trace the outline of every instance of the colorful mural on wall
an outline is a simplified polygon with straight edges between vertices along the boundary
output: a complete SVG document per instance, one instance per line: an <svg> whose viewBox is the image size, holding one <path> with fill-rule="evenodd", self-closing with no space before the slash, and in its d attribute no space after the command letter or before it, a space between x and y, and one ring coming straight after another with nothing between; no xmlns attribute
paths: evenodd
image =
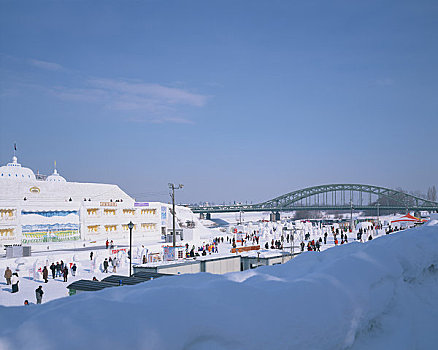
<svg viewBox="0 0 438 350"><path fill-rule="evenodd" d="M77 211L60 210L44 211L23 211L20 213L24 216L37 215L43 218L38 224L26 224L22 225L22 243L55 242L81 239L80 238L79 223L79 212Z"/></svg>
<svg viewBox="0 0 438 350"><path fill-rule="evenodd" d="M80 237L79 228L79 224L72 224L69 223L65 224L48 224L26 225L22 225L22 242L25 243L50 242L56 242L70 240L78 240Z"/></svg>

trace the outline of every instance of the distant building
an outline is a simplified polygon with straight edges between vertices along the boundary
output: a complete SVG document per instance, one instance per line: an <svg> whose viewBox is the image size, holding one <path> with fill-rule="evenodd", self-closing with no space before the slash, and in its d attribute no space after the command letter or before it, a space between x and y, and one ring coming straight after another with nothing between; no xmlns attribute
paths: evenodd
<svg viewBox="0 0 438 350"><path fill-rule="evenodd" d="M15 155L12 162L0 167L0 245L16 243L32 243L77 240L114 239L127 237L129 233L128 224L131 220L134 224L133 234L160 240L162 234L166 234L166 227L169 214L168 205L157 202L137 202L116 185L106 184L69 182L59 174L56 168L50 176L36 176L32 170L20 165Z"/></svg>

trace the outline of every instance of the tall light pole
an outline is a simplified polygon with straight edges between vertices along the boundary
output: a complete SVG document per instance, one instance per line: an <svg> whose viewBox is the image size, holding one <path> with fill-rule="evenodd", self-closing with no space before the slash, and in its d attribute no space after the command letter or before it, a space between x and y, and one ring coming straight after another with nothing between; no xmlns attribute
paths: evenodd
<svg viewBox="0 0 438 350"><path fill-rule="evenodd" d="M129 277L133 276L132 275L132 241L132 231L134 227L134 225L131 220L128 225L128 227L130 231L130 244L129 257L130 261L129 272Z"/></svg>
<svg viewBox="0 0 438 350"><path fill-rule="evenodd" d="M175 249L176 245L176 241L175 220L176 216L175 207L175 189L182 189L184 185L180 184L176 187L175 186L173 183L169 183L168 185L170 190L170 195L172 199L172 204L173 210L172 208L173 214L172 212L173 218L173 246Z"/></svg>
<svg viewBox="0 0 438 350"><path fill-rule="evenodd" d="M353 231L353 220L352 216L353 210L353 204L351 200L350 203L350 228L352 233Z"/></svg>
<svg viewBox="0 0 438 350"><path fill-rule="evenodd" d="M378 203L376 204L377 208L377 224L379 225L380 218L379 217L379 209L380 203Z"/></svg>

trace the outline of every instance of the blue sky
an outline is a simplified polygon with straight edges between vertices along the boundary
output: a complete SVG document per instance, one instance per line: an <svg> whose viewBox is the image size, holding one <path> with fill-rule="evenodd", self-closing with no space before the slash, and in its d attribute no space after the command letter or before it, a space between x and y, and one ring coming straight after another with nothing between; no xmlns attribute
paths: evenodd
<svg viewBox="0 0 438 350"><path fill-rule="evenodd" d="M167 182L183 183L186 187L177 194L182 202L209 201L260 201L307 186L329 183L363 183L425 191L438 180L438 69L438 3L434 1L212 1L153 0L149 1L0 1L0 163L10 161L15 141L21 163L43 173L50 173L56 159L59 172L69 180L115 183L138 199L168 201Z"/></svg>

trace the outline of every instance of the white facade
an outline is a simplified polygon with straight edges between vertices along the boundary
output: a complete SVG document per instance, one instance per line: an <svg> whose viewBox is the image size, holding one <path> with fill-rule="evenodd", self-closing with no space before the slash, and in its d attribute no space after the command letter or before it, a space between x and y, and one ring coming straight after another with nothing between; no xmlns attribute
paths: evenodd
<svg viewBox="0 0 438 350"><path fill-rule="evenodd" d="M138 203L116 185L106 184L67 182L55 169L53 174L44 179L35 175L31 169L22 167L14 155L12 162L0 168L0 245L15 243L32 243L56 241L81 240L115 239L129 236L128 224L131 220L134 224L133 235L159 240L167 223L168 213L167 205L156 202L144 202Z"/></svg>

